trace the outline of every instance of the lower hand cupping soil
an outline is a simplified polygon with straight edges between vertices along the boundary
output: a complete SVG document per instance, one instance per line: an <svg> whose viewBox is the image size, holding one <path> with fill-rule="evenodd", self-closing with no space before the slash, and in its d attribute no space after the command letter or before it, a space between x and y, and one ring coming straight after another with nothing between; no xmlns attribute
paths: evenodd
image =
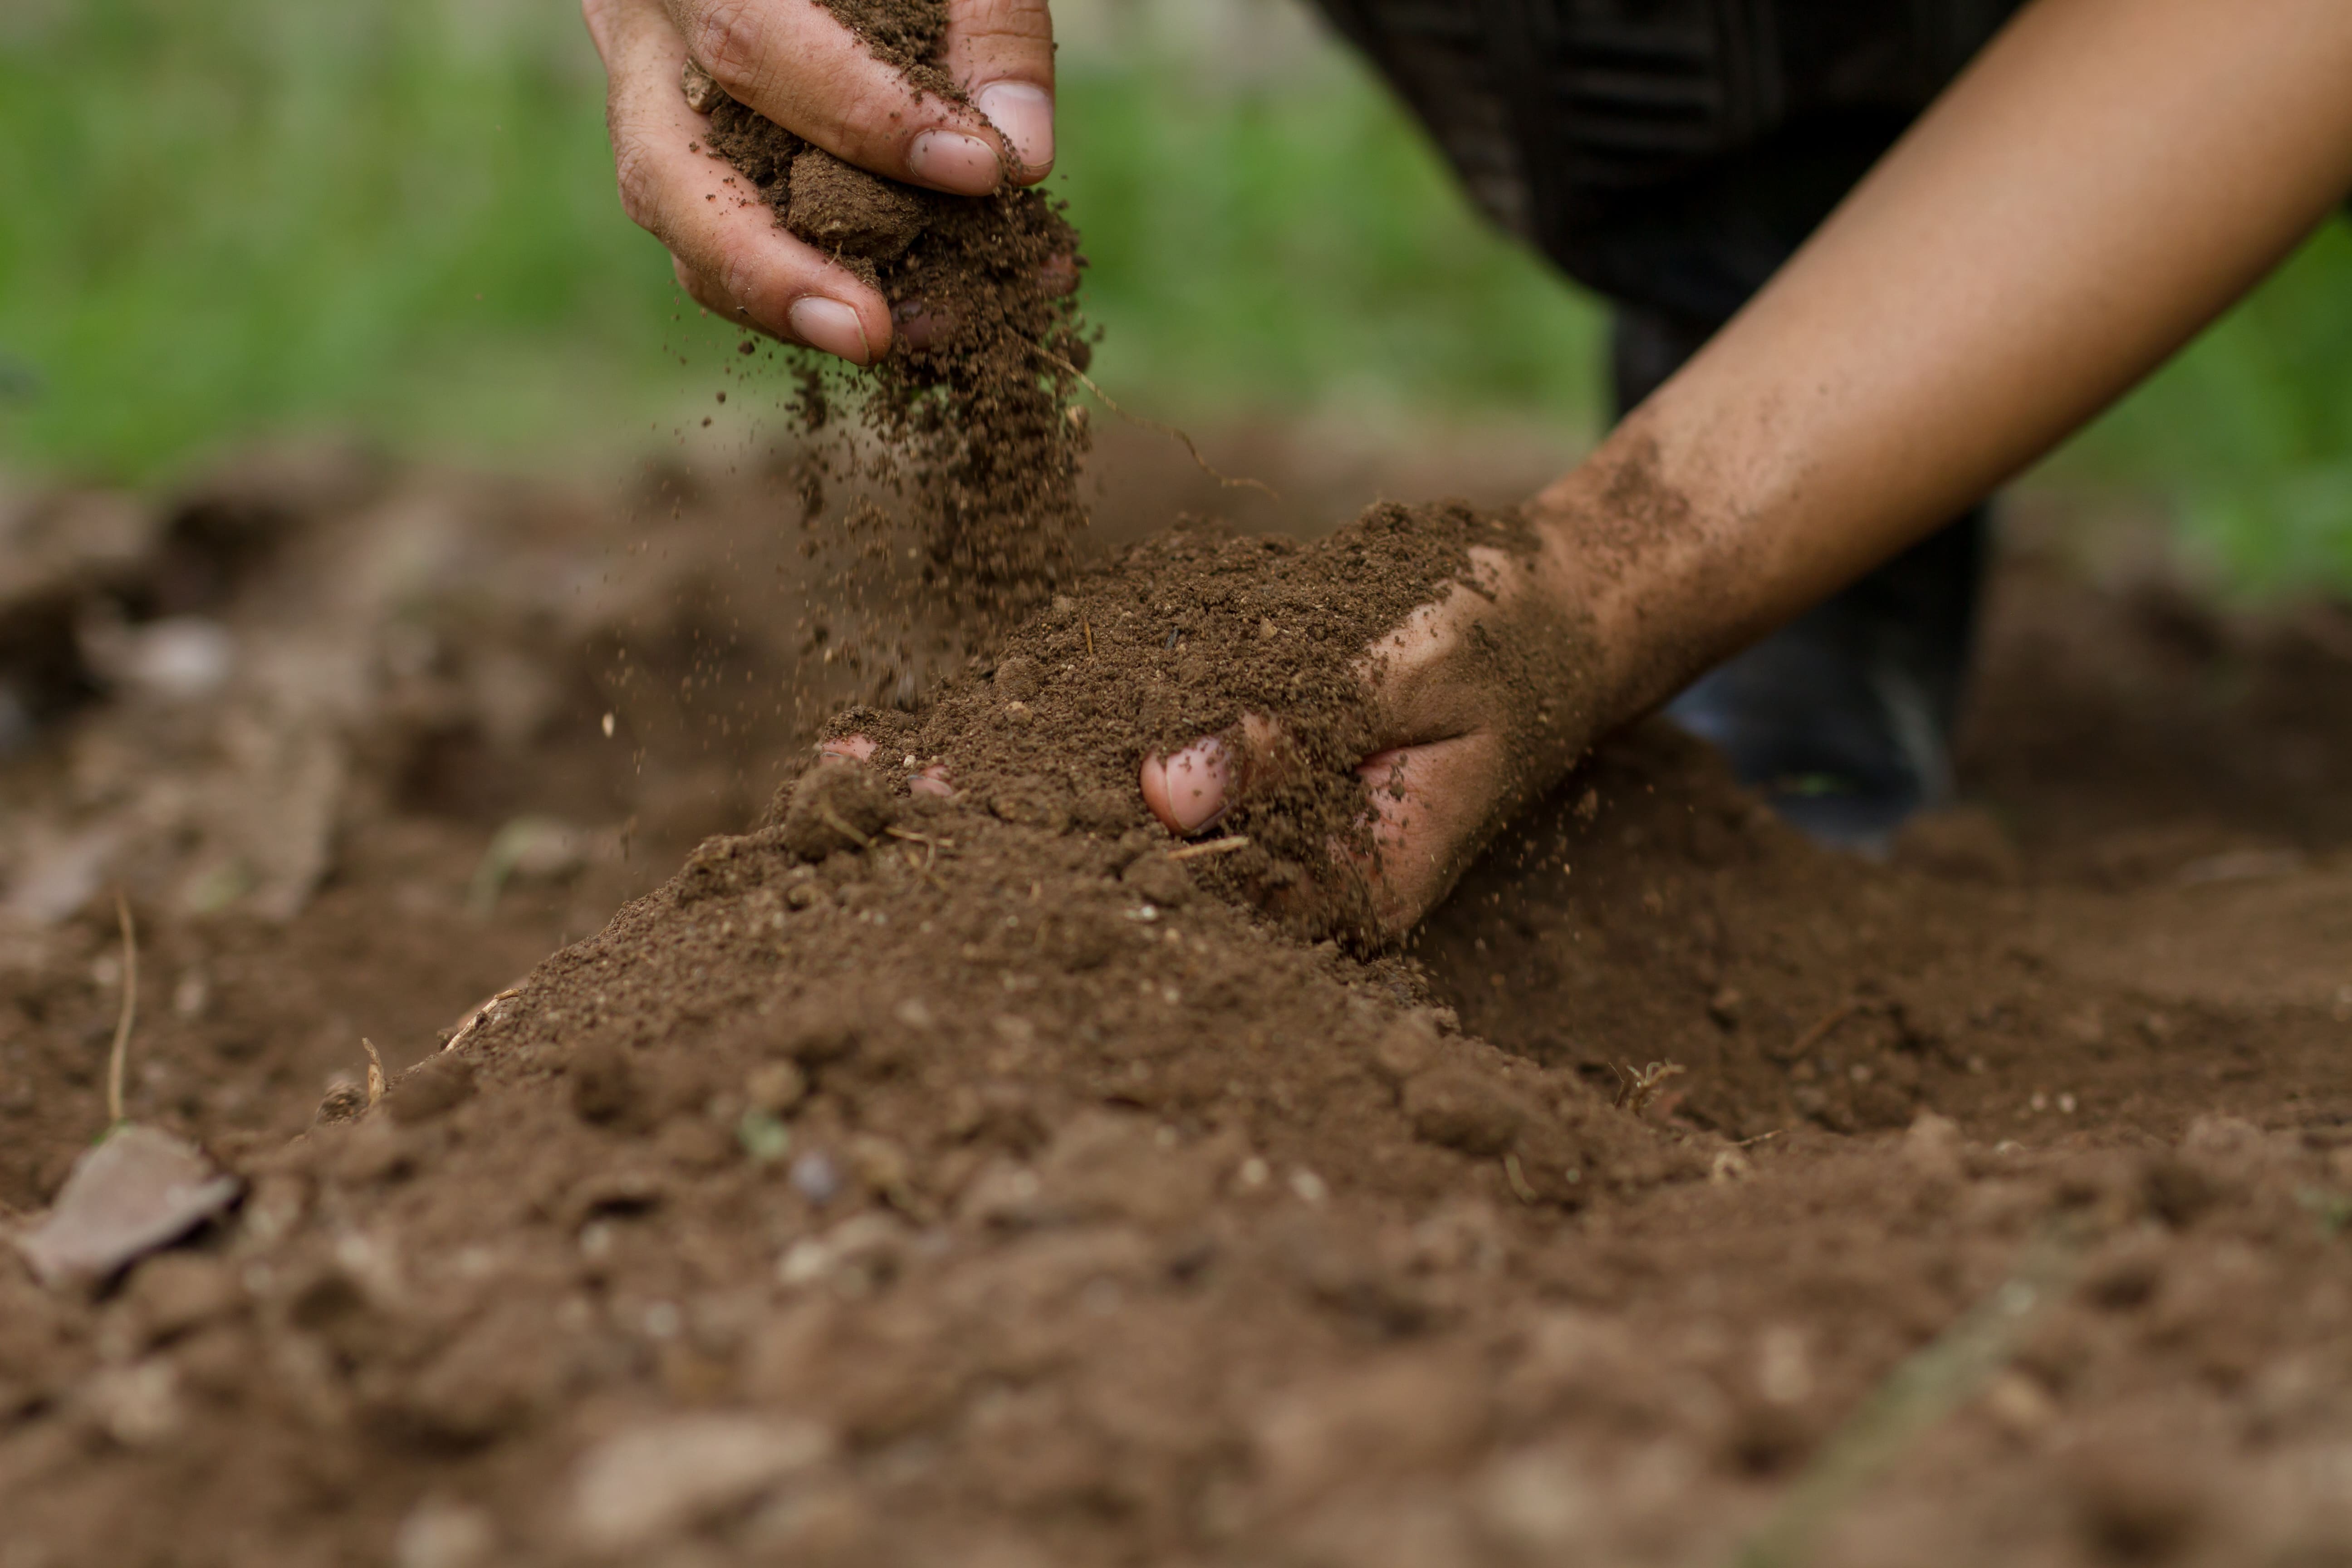
<svg viewBox="0 0 2352 1568"><path fill-rule="evenodd" d="M2327 1561L2352 1543L2347 1144L2344 826L2316 802L2294 842L2245 842L2269 786L2216 766L2193 805L2109 790L2103 837L2032 835L2074 808L2053 784L2016 835L1980 816L1929 823L1890 868L1820 854L1727 785L1696 746L1654 729L1616 742L1503 838L1405 957L1360 958L1265 924L1212 888L1222 857L1181 858L1132 802L1133 756L1261 699L1182 665L1230 625L1316 626L1308 602L1108 610L1083 586L1024 636L1036 647L890 731L877 764L810 770L759 829L708 840L665 886L546 962L464 1040L295 1139L215 1142L249 1187L236 1214L90 1300L46 1289L0 1248L0 1562L26 1563L392 1562L411 1568L505 1563L1727 1563L1751 1537L1813 1562ZM2054 678L2048 640L2084 621L2084 589L2039 621L1997 631L1990 704L2130 750L2138 710ZM2318 644L2277 643L2281 687L2352 703L2352 671ZM1457 570L1443 550L1384 575L1354 609L1386 615ZM67 970L16 983L25 1030L66 1028ZM1150 651L1120 700L1073 665L1090 628L1098 652ZM1234 543L1182 537L1153 548L1210 584ZM2286 747L2341 785L2352 764L2324 723ZM955 799L907 794L903 755L956 768ZM2165 666L2125 608L2102 658ZM2212 735L2258 753L2270 731L2211 718ZM2152 737L2205 721L2170 702Z"/></svg>

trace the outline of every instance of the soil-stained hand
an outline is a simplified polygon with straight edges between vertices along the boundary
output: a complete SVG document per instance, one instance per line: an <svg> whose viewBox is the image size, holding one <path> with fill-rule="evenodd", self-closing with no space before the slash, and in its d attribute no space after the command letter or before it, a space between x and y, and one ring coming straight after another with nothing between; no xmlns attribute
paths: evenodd
<svg viewBox="0 0 2352 1568"><path fill-rule="evenodd" d="M1370 861L1334 845L1335 857L1352 863L1366 881L1372 917L1390 936L1402 936L1439 901L1511 813L1556 783L1595 735L1601 708L1589 652L1592 642L1556 549L1522 556L1478 547L1470 552L1475 585L1458 587L1439 603L1423 605L1366 650L1360 663L1377 744L1355 767L1372 800ZM1254 784L1277 776L1288 764L1283 730L1276 719L1251 714L1228 739L1208 738L1142 763L1139 783L1145 804L1170 831L1188 837L1214 826L1251 795Z"/></svg>
<svg viewBox="0 0 2352 1568"><path fill-rule="evenodd" d="M866 365L888 351L892 311L877 292L818 249L779 228L766 205L743 199L740 177L702 150L709 122L688 103L679 82L689 57L733 98L837 156L894 179L966 195L1044 179L1054 162L1052 30L1045 0L950 0L941 68L970 96L966 104L918 89L897 66L878 58L824 5L806 0L582 0L588 27L609 73L608 117L625 211L670 249L680 284L703 306L756 329Z"/></svg>

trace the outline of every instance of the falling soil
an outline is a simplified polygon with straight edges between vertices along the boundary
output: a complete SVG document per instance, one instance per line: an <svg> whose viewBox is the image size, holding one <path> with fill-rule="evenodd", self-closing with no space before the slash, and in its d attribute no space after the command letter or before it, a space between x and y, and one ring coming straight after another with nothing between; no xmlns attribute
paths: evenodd
<svg viewBox="0 0 2352 1568"><path fill-rule="evenodd" d="M928 730L964 788L953 800L908 794L902 755L803 770L762 826L706 840L667 882L541 964L446 1054L419 1008L472 1020L498 953L554 929L552 893L524 887L467 921L461 796L390 793L280 941L252 918L142 906L155 984L130 1113L193 1134L249 1184L236 1215L91 1296L45 1289L0 1246L0 1561L18 1564L644 1563L1452 1564L2330 1563L2352 1549L2352 673L2341 614L2242 624L2011 558L1963 767L1979 804L1922 822L1885 867L1813 850L1727 783L1705 750L1659 727L1620 738L1511 829L1404 955L1365 960L1260 921L1121 805L1087 808L1096 775L1037 777L993 737L1015 700L1054 738L1097 701L1056 614L1103 637L1116 578L1078 582ZM38 1209L99 1121L113 915L98 897L7 968L0 1205ZM1315 548L1179 534L1146 549L1137 576L1215 587L1259 551L1281 595L1378 536L1378 521ZM1335 593L1333 632L1457 571L1461 531ZM1240 684L1102 720L1108 752L1225 718L1263 693ZM411 1062L379 1105L340 1087L299 1137L327 1064L356 1069L361 1032ZM593 745L503 764L543 789L630 763ZM1139 650L1225 635L1208 615L1125 630ZM792 646L749 643L734 658L789 684ZM413 752L354 752L353 769L414 770Z"/></svg>
<svg viewBox="0 0 2352 1568"><path fill-rule="evenodd" d="M709 147L747 177L782 226L863 278L892 302L898 331L894 352L866 374L824 385L812 371L809 393L793 413L808 434L832 424L834 399L847 397L881 450L871 472L899 489L915 510L930 557L927 580L963 607L999 612L1031 608L1068 574L1086 513L1077 493L1078 464L1089 443L1087 417L1070 403L1092 353L1072 294L1082 263L1078 237L1055 200L1011 184L990 197L958 197L899 184L855 167L734 101L689 64L685 90L711 118ZM901 69L917 92L961 104L965 96L935 63L946 20L941 0L824 0L878 58ZM860 467L851 447L810 448L804 494Z"/></svg>

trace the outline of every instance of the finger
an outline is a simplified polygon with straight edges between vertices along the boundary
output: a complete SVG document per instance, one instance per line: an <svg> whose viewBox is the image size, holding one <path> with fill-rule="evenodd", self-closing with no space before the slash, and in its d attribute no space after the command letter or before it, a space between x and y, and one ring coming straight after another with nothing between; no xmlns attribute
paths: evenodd
<svg viewBox="0 0 2352 1568"><path fill-rule="evenodd" d="M1220 736L1203 738L1172 752L1147 757L1138 778L1148 807L1171 831L1181 836L1198 835L1218 826L1235 805L1295 775L1297 761L1281 727L1257 714L1244 714L1237 725Z"/></svg>
<svg viewBox="0 0 2352 1568"><path fill-rule="evenodd" d="M862 318L856 309L834 300L814 297L796 301L787 312L786 331L780 331L753 318L724 288L673 256L673 273L681 288L703 308L776 339L818 349L855 363L867 363L860 357L870 353Z"/></svg>
<svg viewBox="0 0 2352 1568"><path fill-rule="evenodd" d="M1140 768L1139 784L1146 806L1172 833L1185 837L1214 826L1229 810L1233 771L1229 750L1222 741L1209 737L1168 754L1147 757Z"/></svg>
<svg viewBox="0 0 2352 1568"><path fill-rule="evenodd" d="M1399 934L1417 921L1449 890L1487 829L1486 784L1500 763L1501 741L1490 733L1481 732L1381 752L1365 759L1355 771L1365 780L1372 802L1372 865L1367 868L1375 911L1385 927Z"/></svg>
<svg viewBox="0 0 2352 1568"><path fill-rule="evenodd" d="M837 762L869 763L877 752L877 743L866 735L850 735L820 742L817 748L820 763ZM914 794L950 798L955 795L944 765L935 763L919 769L908 782L910 791ZM917 759L909 755L906 760L906 766L914 767Z"/></svg>
<svg viewBox="0 0 2352 1568"><path fill-rule="evenodd" d="M863 364L872 364L890 345L888 308L877 291L775 223L772 214L726 165L688 148L708 133L708 122L687 105L677 85L686 50L656 0L588 0L584 12L610 79L608 114L624 209L672 251L682 285L706 308L782 338Z"/></svg>
<svg viewBox="0 0 2352 1568"><path fill-rule="evenodd" d="M945 46L945 68L971 96L975 107L999 132L1012 158L1016 183L1034 184L1048 175L1055 160L1054 42L1047 0L951 0Z"/></svg>
<svg viewBox="0 0 2352 1568"><path fill-rule="evenodd" d="M962 195L983 195L998 188L1006 167L1019 163L979 109L916 89L898 68L880 60L827 9L808 0L665 0L687 50L733 99L850 163L903 181Z"/></svg>
<svg viewBox="0 0 2352 1568"><path fill-rule="evenodd" d="M1397 747L1448 739L1475 728L1490 727L1497 718L1484 699L1500 693L1496 681L1464 681L1461 665L1465 643L1475 644L1475 623L1494 613L1495 596L1507 589L1505 557L1491 549L1477 547L1470 551L1472 575L1477 588L1455 585L1437 600L1416 607L1391 630L1372 643L1355 667L1370 698L1375 729Z"/></svg>

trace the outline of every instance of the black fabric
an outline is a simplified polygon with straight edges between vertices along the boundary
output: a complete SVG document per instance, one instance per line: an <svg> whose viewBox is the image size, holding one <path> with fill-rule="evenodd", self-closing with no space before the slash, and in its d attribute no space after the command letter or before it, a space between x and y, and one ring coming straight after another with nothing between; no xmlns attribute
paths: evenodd
<svg viewBox="0 0 2352 1568"><path fill-rule="evenodd" d="M1492 215L1538 245L1571 276L1614 299L1695 317L1726 319L1757 289L2009 16L2020 0L1321 0L1327 13L1387 74Z"/></svg>

